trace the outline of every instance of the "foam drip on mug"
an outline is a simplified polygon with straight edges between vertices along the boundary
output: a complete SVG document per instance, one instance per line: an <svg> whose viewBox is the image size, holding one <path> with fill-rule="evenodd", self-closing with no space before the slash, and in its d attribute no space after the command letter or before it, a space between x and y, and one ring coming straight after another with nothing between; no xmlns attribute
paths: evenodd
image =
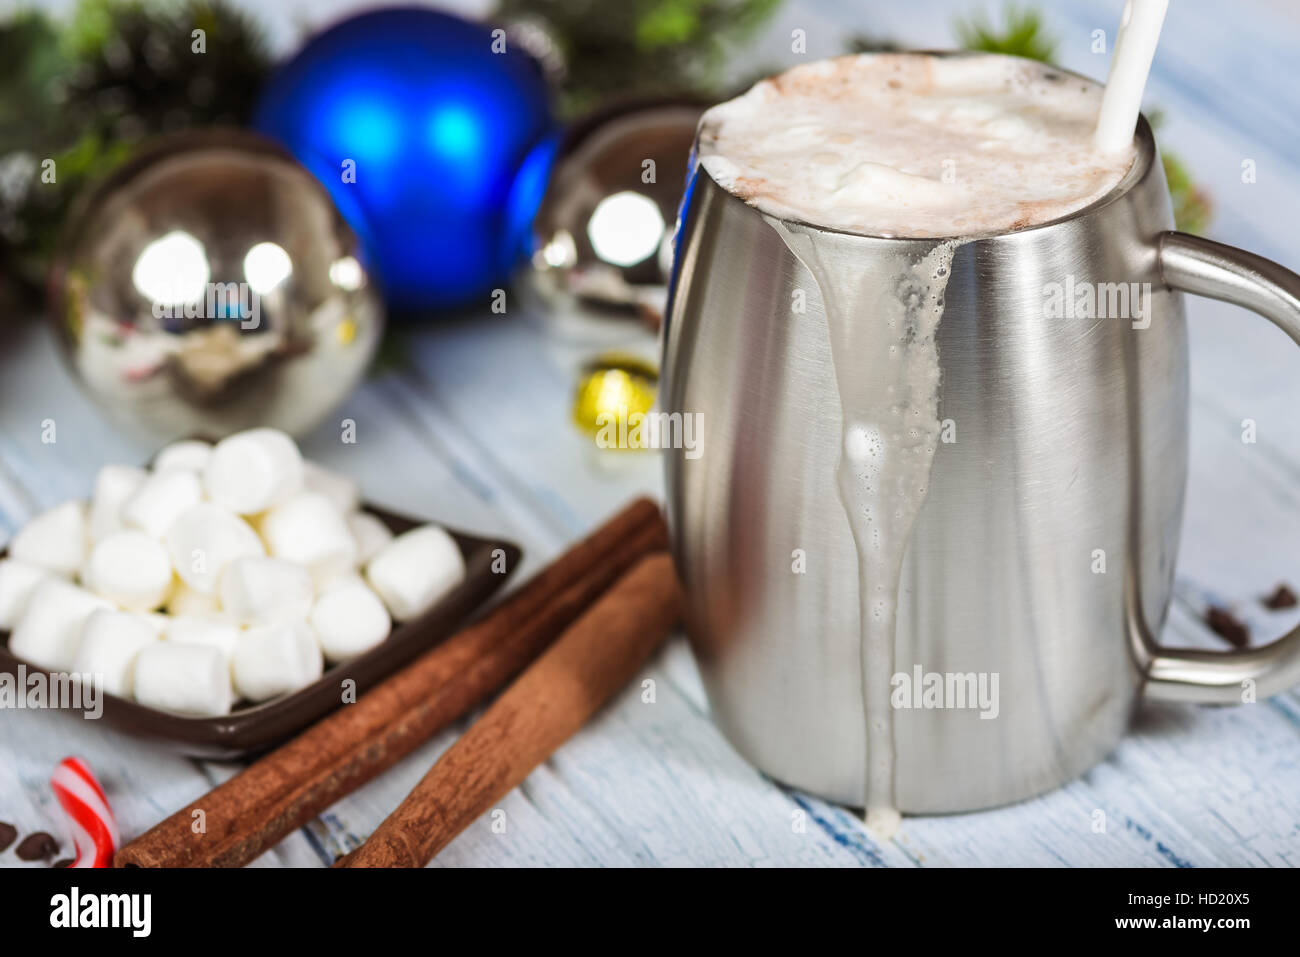
<svg viewBox="0 0 1300 957"><path fill-rule="evenodd" d="M719 185L763 211L779 217L869 235L942 238L1006 231L1048 222L1078 210L1103 197L1121 181L1136 155L1132 146L1111 154L1096 150L1094 132L1104 89L1101 85L1026 59L994 55L861 54L803 65L757 84L742 96L707 110L700 123L698 162Z"/></svg>
<svg viewBox="0 0 1300 957"><path fill-rule="evenodd" d="M931 469L941 430L938 405L941 373L936 338L953 257L960 241L940 241L923 253L901 248L897 256L863 256L860 270L837 269L835 263L842 250L821 233L804 225L769 220L795 257L811 272L821 291L842 415L842 445L836 479L838 491L854 540L858 566L861 664L867 751L865 802L868 828L885 840L898 829L894 777L895 753L890 683L896 671L895 645L898 596L903 560L913 525L927 493Z"/></svg>

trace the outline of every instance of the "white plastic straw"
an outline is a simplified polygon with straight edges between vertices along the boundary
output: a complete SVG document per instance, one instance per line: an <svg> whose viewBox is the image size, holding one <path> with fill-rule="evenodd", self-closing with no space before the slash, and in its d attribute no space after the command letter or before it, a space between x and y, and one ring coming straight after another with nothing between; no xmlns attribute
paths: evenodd
<svg viewBox="0 0 1300 957"><path fill-rule="evenodd" d="M1132 140L1140 110L1142 97L1168 5L1168 0L1129 0L1125 7L1115 44L1095 134L1095 145L1099 151L1109 153L1125 149Z"/></svg>

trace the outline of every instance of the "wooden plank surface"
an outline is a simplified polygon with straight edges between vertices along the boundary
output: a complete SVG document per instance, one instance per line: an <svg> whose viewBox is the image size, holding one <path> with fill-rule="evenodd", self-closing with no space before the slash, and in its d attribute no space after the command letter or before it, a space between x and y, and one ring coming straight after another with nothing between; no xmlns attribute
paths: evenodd
<svg viewBox="0 0 1300 957"><path fill-rule="evenodd" d="M698 674L679 636L612 705L501 803L504 833L485 815L442 853L434 865L817 865L880 866L1011 865L1290 866L1300 863L1300 698L1295 691L1237 709L1146 704L1117 752L1078 781L1029 803L976 814L906 819L900 835L882 846L850 812L770 783L734 753L710 722ZM332 421L307 438L306 454L360 477L368 498L399 510L517 539L526 549L525 576L634 493L661 494L660 464L650 455L611 456L593 451L567 421L576 370L595 350L614 346L655 354L652 339L632 329L589 336L527 308L521 296L506 316L456 321L404 332L409 369L372 378L338 413L357 420L359 442L343 446ZM1300 583L1300 354L1267 323L1221 304L1189 299L1192 332L1192 466L1176 598L1165 641L1215 647L1196 614L1208 599L1233 606L1259 636L1277 635L1300 620L1300 612L1269 613L1256 600L1278 580ZM1161 142L1177 150L1218 202L1212 237L1300 265L1299 89L1289 48L1296 21L1269 3L1221 28L1222 5L1181 0L1172 9L1147 99L1168 114ZM73 385L39 324L0 321L0 535L6 536L39 509L87 492L95 470L103 461L141 461L152 449L111 429ZM46 713L11 711L0 716L0 820L61 834L60 817L45 780L61 756L81 753L103 778L125 834L136 834L233 772L234 766L176 758L90 722ZM839 53L845 34L863 30L918 46L950 46L952 13L966 6L938 0L853 7L824 0L786 6L758 43L751 62L779 66L797 59L788 52L790 29L806 29L810 56ZM321 865L358 843L399 801L458 732L452 728L262 858L258 865ZM1062 38L1061 63L1102 78L1106 60L1088 52L1091 29L1115 30L1121 2L1052 4L1048 22ZM1258 183L1240 183L1241 159L1256 159ZM44 418L57 421L58 443L40 443ZM1257 424L1258 443L1240 441L1245 417ZM654 703L643 701L644 681L653 681Z"/></svg>

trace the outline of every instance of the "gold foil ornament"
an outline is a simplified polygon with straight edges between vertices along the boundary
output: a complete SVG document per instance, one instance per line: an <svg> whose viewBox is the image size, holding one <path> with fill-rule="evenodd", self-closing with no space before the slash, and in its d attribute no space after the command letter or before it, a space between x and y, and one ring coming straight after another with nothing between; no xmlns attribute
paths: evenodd
<svg viewBox="0 0 1300 957"><path fill-rule="evenodd" d="M578 427L591 436L599 448L630 449L644 448L639 425L654 406L657 391L658 371L654 364L637 356L623 353L610 353L596 357L584 367L580 375L573 406L573 418Z"/></svg>

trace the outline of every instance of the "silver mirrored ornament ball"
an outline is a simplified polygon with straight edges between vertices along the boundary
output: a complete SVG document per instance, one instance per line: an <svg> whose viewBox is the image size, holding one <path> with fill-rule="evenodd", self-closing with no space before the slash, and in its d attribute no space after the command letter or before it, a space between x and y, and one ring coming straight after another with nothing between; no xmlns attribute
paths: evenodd
<svg viewBox="0 0 1300 957"><path fill-rule="evenodd" d="M300 435L318 423L356 387L378 345L383 323L383 305L363 265L356 238L321 185L280 147L254 133L211 129L163 138L111 175L74 212L50 276L50 316L74 374L103 410L126 427L161 440L188 435L220 436L255 425L269 425Z"/></svg>
<svg viewBox="0 0 1300 957"><path fill-rule="evenodd" d="M656 328L661 321L672 260L672 240L697 124L704 107L691 103L656 101L617 107L591 117L570 131L535 224L536 249L530 266L531 285L557 316L635 316Z"/></svg>

